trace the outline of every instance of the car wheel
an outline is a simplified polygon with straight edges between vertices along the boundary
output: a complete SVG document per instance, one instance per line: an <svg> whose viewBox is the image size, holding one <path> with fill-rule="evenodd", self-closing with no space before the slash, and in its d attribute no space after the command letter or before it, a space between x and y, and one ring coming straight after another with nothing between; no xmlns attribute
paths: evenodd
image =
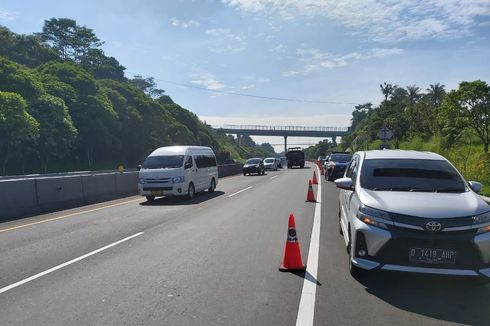
<svg viewBox="0 0 490 326"><path fill-rule="evenodd" d="M216 187L216 183L214 178L212 178L210 186L208 190L210 193L214 192L214 191Z"/></svg>
<svg viewBox="0 0 490 326"><path fill-rule="evenodd" d="M243 175L246 176L248 174L245 172L243 172Z"/></svg>
<svg viewBox="0 0 490 326"><path fill-rule="evenodd" d="M190 183L188 189L187 195L189 199L193 199L195 195L195 188L193 183Z"/></svg>
<svg viewBox="0 0 490 326"><path fill-rule="evenodd" d="M147 195L149 196L145 196L148 202L153 202L155 200L155 196Z"/></svg>

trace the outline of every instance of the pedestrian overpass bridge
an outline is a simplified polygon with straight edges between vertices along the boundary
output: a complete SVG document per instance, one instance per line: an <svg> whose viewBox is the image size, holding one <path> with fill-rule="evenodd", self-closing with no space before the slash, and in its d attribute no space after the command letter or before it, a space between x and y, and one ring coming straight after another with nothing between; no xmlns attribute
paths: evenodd
<svg viewBox="0 0 490 326"><path fill-rule="evenodd" d="M284 137L284 143L285 153L287 150L287 137L308 137L331 138L335 142L336 137L341 137L347 135L350 131L348 127L315 127L293 126L277 126L255 125L224 125L213 127L214 129L219 130L228 134L236 134L239 139L241 135L254 136L279 136Z"/></svg>

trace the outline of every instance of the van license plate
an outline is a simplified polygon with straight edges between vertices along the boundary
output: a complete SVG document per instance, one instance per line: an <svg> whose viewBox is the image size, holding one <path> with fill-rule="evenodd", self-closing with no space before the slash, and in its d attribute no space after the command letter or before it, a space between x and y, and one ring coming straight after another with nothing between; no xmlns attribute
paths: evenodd
<svg viewBox="0 0 490 326"><path fill-rule="evenodd" d="M409 261L413 263L443 264L456 264L456 257L457 251L449 249L425 248L409 248Z"/></svg>
<svg viewBox="0 0 490 326"><path fill-rule="evenodd" d="M164 195L163 194L163 191L151 191L151 195L160 196Z"/></svg>

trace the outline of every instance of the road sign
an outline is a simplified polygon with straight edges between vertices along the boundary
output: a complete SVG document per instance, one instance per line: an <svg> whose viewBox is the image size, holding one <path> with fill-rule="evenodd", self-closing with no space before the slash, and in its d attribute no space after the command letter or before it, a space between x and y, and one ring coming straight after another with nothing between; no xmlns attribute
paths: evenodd
<svg viewBox="0 0 490 326"><path fill-rule="evenodd" d="M393 133L389 128L385 127L382 127L378 133L378 138L380 138L382 140L387 140L392 138L393 137Z"/></svg>

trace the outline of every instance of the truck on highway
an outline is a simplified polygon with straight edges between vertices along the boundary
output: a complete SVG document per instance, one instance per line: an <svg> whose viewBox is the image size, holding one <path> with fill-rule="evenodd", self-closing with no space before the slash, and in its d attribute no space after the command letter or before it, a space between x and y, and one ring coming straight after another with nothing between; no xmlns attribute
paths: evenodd
<svg viewBox="0 0 490 326"><path fill-rule="evenodd" d="M294 166L299 166L300 168L304 168L305 164L305 155L303 150L299 147L295 147L291 148L288 148L288 150L286 154L287 160L287 164L288 168L292 168Z"/></svg>

